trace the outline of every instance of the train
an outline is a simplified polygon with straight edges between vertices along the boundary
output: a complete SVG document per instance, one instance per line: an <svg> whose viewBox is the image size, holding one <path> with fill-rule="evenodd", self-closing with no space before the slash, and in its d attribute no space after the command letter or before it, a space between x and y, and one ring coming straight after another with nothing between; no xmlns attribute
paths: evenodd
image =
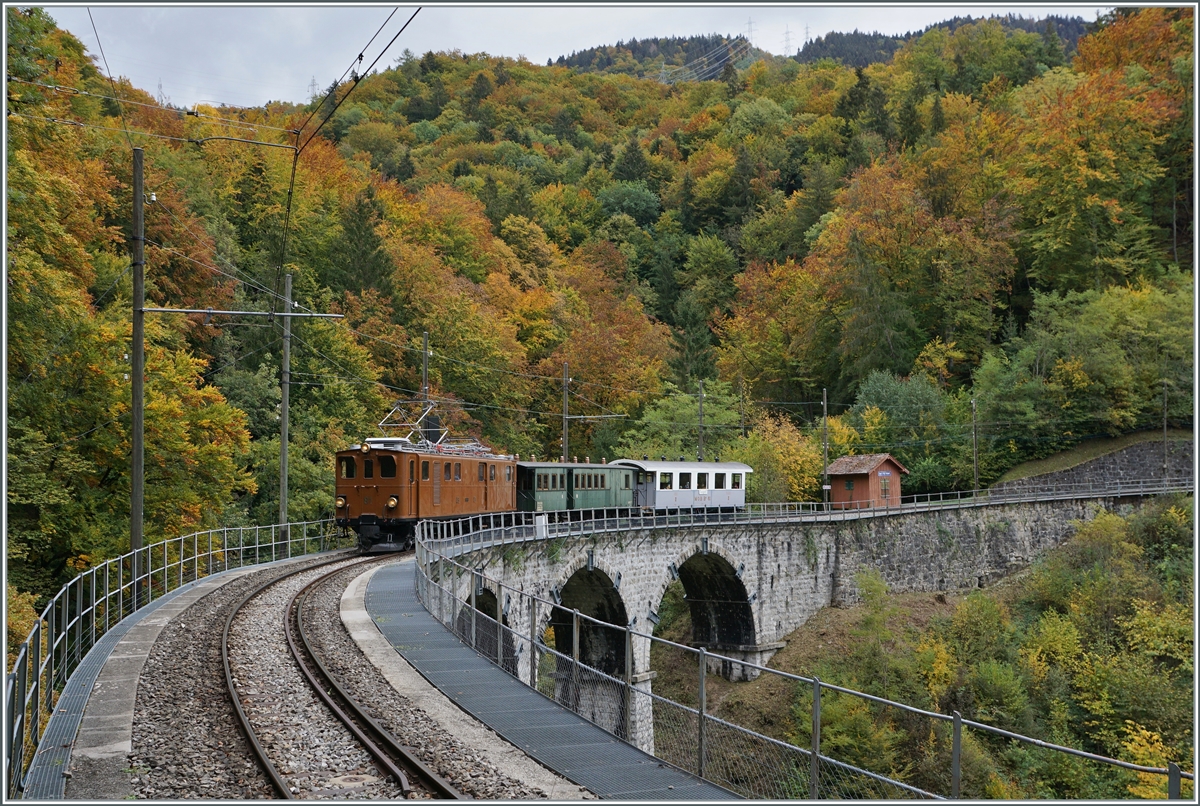
<svg viewBox="0 0 1200 806"><path fill-rule="evenodd" d="M737 462L635 459L593 462L522 461L516 456L495 453L478 443L455 444L387 437L371 438L336 453L335 523L356 533L360 549L366 553L405 550L413 545L417 521L517 512L544 513L547 518L559 520L617 516L632 513L665 513L695 509L728 512L743 509L750 466Z"/></svg>

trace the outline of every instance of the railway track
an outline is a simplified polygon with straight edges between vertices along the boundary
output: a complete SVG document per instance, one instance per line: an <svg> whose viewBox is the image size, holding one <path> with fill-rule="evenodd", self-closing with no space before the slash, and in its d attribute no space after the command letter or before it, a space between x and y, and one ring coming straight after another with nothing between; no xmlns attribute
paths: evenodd
<svg viewBox="0 0 1200 806"><path fill-rule="evenodd" d="M256 758L280 798L464 798L455 788L430 769L369 716L326 669L304 626L304 603L310 593L341 572L380 561L378 557L365 560L340 559L278 576L250 591L228 612L221 647L227 687L242 729Z"/></svg>

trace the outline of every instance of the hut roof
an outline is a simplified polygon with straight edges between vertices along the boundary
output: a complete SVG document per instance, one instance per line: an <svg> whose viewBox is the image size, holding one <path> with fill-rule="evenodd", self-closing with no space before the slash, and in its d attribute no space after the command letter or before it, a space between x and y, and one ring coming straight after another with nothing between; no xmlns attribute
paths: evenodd
<svg viewBox="0 0 1200 806"><path fill-rule="evenodd" d="M890 460L899 468L902 473L908 474L909 472L902 464L888 453L842 456L829 465L827 472L831 475L854 475L870 473L885 461Z"/></svg>

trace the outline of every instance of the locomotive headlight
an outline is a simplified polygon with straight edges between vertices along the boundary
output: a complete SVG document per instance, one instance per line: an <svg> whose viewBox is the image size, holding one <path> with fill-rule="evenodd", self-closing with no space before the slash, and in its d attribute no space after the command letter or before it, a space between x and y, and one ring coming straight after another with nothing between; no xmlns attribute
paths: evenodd
<svg viewBox="0 0 1200 806"><path fill-rule="evenodd" d="M371 447L368 443L364 442L360 448L361 452L365 454L370 452Z"/></svg>
<svg viewBox="0 0 1200 806"><path fill-rule="evenodd" d="M395 509L398 505L398 496L390 496L387 500L386 507L389 509Z"/></svg>
<svg viewBox="0 0 1200 806"><path fill-rule="evenodd" d="M347 501L346 497L340 495L335 498L336 507L339 509L346 507Z"/></svg>

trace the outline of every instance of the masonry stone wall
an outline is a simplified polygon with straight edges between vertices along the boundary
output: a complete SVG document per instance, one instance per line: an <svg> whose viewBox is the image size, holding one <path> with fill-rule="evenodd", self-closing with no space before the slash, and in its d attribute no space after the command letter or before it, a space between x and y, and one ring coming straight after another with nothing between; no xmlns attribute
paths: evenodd
<svg viewBox="0 0 1200 806"><path fill-rule="evenodd" d="M968 590L989 584L1029 565L1036 557L1072 536L1077 522L1090 520L1110 501L1090 500L1018 503L827 522L714 526L587 535L481 551L460 560L503 583L505 591L494 591L502 603L506 592L521 591L553 601L574 573L590 566L608 577L637 631L647 632L677 568L702 551L722 558L744 587L753 615L753 636L736 642L759 647L764 651L755 662L765 661L774 645L826 605L849 605L859 600L855 577L860 569L876 568L894 592ZM648 671L648 644L639 640L634 653L634 672ZM510 626L529 636L528 613L509 612ZM544 606L538 614L541 629L550 615Z"/></svg>
<svg viewBox="0 0 1200 806"><path fill-rule="evenodd" d="M991 490L1014 492L1049 485L1077 485L1106 482L1136 482L1152 481L1162 478L1163 466L1163 444L1161 440L1136 444L1083 463L1075 467L992 486ZM1191 477L1194 472L1194 442L1190 439L1172 439L1168 441L1167 474L1169 478Z"/></svg>

